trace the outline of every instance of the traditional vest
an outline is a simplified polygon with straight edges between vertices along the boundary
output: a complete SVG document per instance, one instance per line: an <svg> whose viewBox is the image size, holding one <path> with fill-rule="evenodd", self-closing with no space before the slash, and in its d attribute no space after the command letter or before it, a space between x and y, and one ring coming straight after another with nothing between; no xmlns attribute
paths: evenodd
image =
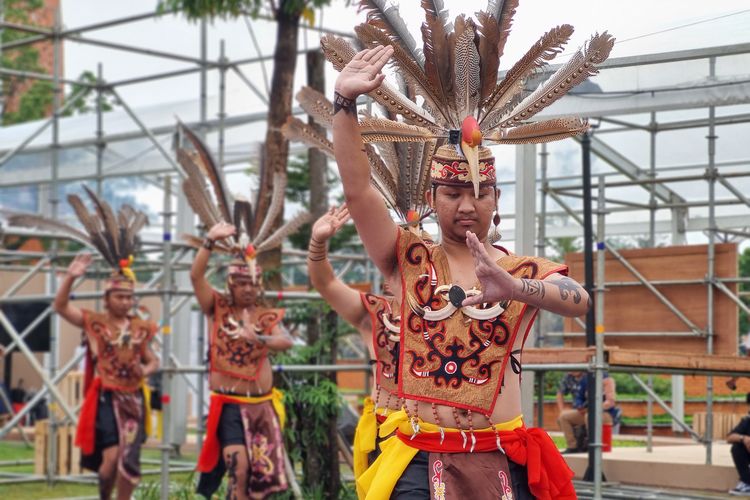
<svg viewBox="0 0 750 500"><path fill-rule="evenodd" d="M440 245L428 245L411 232L399 230L397 246L398 265L402 282L400 359L398 387L400 397L447 405L491 414L502 385L504 372L521 323L528 304L515 301L499 304L486 304L457 308L451 304L448 293L452 285L447 257ZM543 279L554 272L567 274L567 267L541 258L515 256L502 249L507 254L496 263L516 278Z"/></svg>
<svg viewBox="0 0 750 500"><path fill-rule="evenodd" d="M378 394L381 389L387 391L388 396L398 397L399 336L400 332L400 320L399 311L393 312L394 299L375 295L360 293L361 300L370 317L372 328L372 340L373 350L375 354L376 368L375 383Z"/></svg>
<svg viewBox="0 0 750 500"><path fill-rule="evenodd" d="M260 368L267 358L267 349L248 342L239 335L239 319L235 314L226 297L218 293L214 293L214 306L211 331L209 357L210 370L244 380L254 380L258 378ZM256 333L260 335L270 335L274 326L282 320L284 315L284 309L255 308L252 319ZM262 357L250 360L254 350L259 348L264 350Z"/></svg>
<svg viewBox="0 0 750 500"><path fill-rule="evenodd" d="M122 331L114 324L109 321L107 314L84 310L84 330L91 348L93 346L96 359L96 370L102 381L102 386L106 388L129 392L140 390L143 379L140 366L149 344L157 330L156 322L131 317L129 327Z"/></svg>

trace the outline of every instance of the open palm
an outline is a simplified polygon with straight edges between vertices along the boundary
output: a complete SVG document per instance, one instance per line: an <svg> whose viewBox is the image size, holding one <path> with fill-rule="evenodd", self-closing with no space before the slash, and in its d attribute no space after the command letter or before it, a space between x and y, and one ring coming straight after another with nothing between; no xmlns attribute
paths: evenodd
<svg viewBox="0 0 750 500"><path fill-rule="evenodd" d="M393 53L393 48L389 46L380 46L363 50L356 54L351 60L341 71L336 81L335 88L338 93L347 98L353 99L362 94L365 94L379 87L385 77L381 72L384 66L390 58Z"/></svg>
<svg viewBox="0 0 750 500"><path fill-rule="evenodd" d="M481 285L482 293L465 299L462 304L463 306L485 303L493 303L500 302L513 297L515 283L516 279L493 261L483 244L480 242L474 233L467 231L466 243L474 258L475 264L475 273Z"/></svg>
<svg viewBox="0 0 750 500"><path fill-rule="evenodd" d="M93 260L93 256L89 253L84 253L76 256L67 269L67 273L72 277L77 278L85 274L86 270Z"/></svg>
<svg viewBox="0 0 750 500"><path fill-rule="evenodd" d="M345 204L340 207L332 207L314 223L311 234L313 239L321 243L326 241L332 237L340 228L348 222L350 218L348 209Z"/></svg>

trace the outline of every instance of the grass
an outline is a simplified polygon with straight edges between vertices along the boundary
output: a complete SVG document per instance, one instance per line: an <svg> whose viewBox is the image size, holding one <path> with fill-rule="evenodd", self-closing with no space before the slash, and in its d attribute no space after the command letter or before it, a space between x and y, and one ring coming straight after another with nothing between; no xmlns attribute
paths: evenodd
<svg viewBox="0 0 750 500"><path fill-rule="evenodd" d="M83 484L59 482L51 486L43 482L3 484L0 488L2 498L44 499L98 496L97 486L93 484ZM23 460L34 460L34 449L26 447L23 442L4 441L0 443L0 461ZM194 474L187 472L170 474L172 498L200 498L192 495ZM160 497L160 476L149 475L144 477L134 497L143 500ZM20 465L0 468L3 472L33 473L34 465ZM161 452L157 450L144 448L142 452L142 458L156 460L161 459ZM178 459L180 462L195 463L197 459L196 454L185 454ZM143 464L142 468L143 472L160 470L157 464Z"/></svg>
<svg viewBox="0 0 750 500"><path fill-rule="evenodd" d="M614 439L612 444L613 448L616 447L645 447L646 445L645 441L634 440ZM556 446L561 449L566 448L566 442L563 436L551 436Z"/></svg>

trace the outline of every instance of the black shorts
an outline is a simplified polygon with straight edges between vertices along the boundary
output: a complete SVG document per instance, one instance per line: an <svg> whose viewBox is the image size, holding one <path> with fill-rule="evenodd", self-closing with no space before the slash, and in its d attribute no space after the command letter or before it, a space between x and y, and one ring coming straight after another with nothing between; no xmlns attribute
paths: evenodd
<svg viewBox="0 0 750 500"><path fill-rule="evenodd" d="M407 467L393 489L391 500L430 500L430 488L428 468L429 460L429 452L419 451ZM514 500L534 500L535 497L531 494L528 484L527 468L508 460L508 464L511 478Z"/></svg>
<svg viewBox="0 0 750 500"><path fill-rule="evenodd" d="M222 408L217 434L220 444L222 448L232 445L245 445L245 434L239 404L225 403Z"/></svg>
<svg viewBox="0 0 750 500"><path fill-rule="evenodd" d="M102 450L112 446L119 445L119 433L116 419L113 408L112 397L112 392L107 390L100 391L96 420L96 448Z"/></svg>

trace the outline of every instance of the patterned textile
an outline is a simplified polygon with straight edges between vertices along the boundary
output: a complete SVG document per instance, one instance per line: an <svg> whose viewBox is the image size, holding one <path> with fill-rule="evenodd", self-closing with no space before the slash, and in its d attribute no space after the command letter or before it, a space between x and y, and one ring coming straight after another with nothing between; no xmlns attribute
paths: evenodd
<svg viewBox="0 0 750 500"><path fill-rule="evenodd" d="M112 323L106 313L98 313L88 310L83 310L84 330L91 352L96 364L96 372L101 379L103 387L116 390L131 392L138 390L143 382L141 370L141 364L149 345L157 330L157 326L155 322L134 317L130 317L129 327L122 330Z"/></svg>
<svg viewBox="0 0 750 500"><path fill-rule="evenodd" d="M209 356L210 370L244 380L256 380L262 363L268 362L265 354L259 358L251 359L254 350L260 348L265 349L238 336L239 320L236 316L227 297L215 292L214 297L214 310L212 316L212 324ZM255 308L252 320L255 324L256 333L264 335L270 335L273 327L281 321L284 315L284 309Z"/></svg>
<svg viewBox="0 0 750 500"><path fill-rule="evenodd" d="M456 307L450 300L449 291L454 288L446 255L440 245L429 246L411 232L399 229L397 244L398 264L402 282L401 314L402 322L399 375L399 395L404 398L436 403L491 414L502 385L505 368L511 353L527 304L515 301L502 304L485 304L475 307ZM508 254L496 262L516 278L542 279L553 273L567 274L567 267L541 258L516 256ZM429 313L442 318L433 320ZM520 333L525 337L529 330Z"/></svg>

